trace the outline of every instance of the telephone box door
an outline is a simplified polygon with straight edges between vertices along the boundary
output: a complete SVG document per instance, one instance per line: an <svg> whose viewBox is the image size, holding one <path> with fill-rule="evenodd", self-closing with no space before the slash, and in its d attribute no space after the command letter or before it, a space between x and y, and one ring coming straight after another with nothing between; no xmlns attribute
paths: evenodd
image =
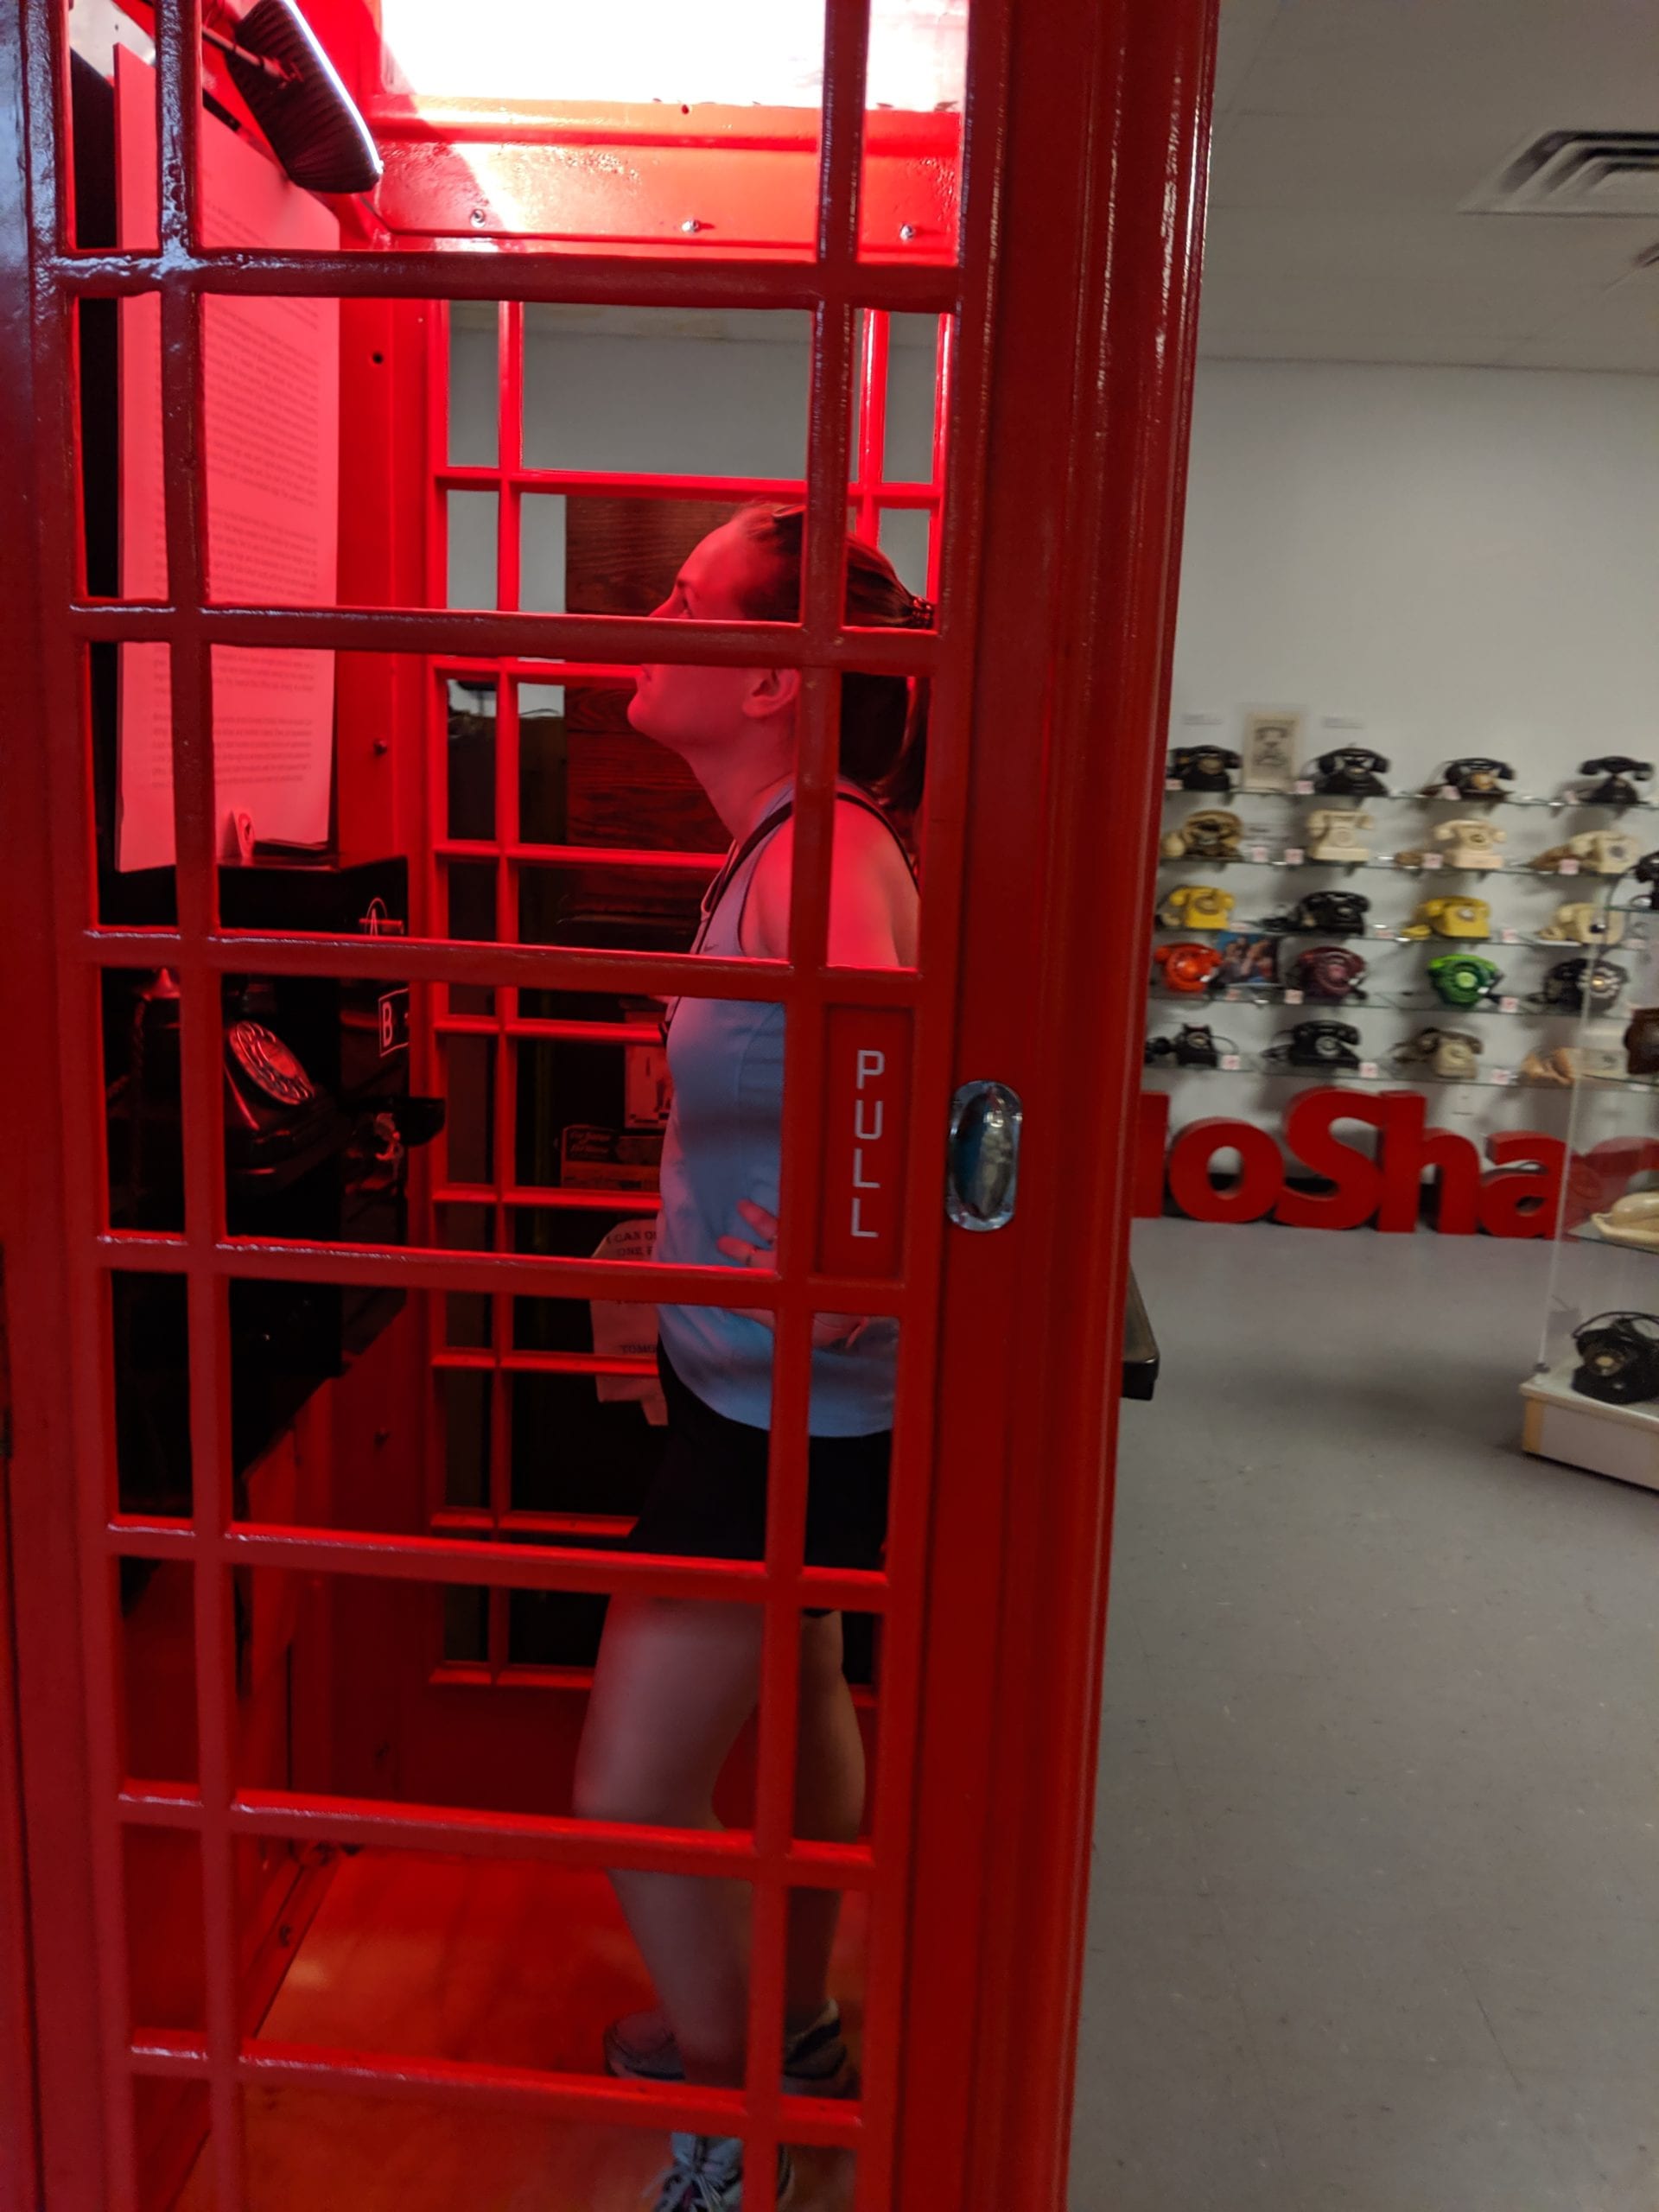
<svg viewBox="0 0 1659 2212"><path fill-rule="evenodd" d="M1109 0L1091 10L992 1L943 12L965 25L963 88L942 122L880 97L905 10L830 0L806 130L742 104L507 99L423 85L412 42L390 67L396 9L308 10L385 162L374 203L339 194L273 242L227 230L214 163L258 149L201 0L137 10L154 30L149 233L100 231L67 9L28 0L0 36L0 561L13 710L0 748L0 2212L468 2209L556 2174L571 2203L633 2202L665 2129L742 2135L751 2212L770 2212L779 2145L848 2212L1058 2211L1064 2201L1146 960L1207 152L1213 0ZM794 315L810 334L802 466L756 469L745 493L805 505L805 584L798 620L655 620L650 601L548 602L531 592L528 510L579 544L632 544L630 518L731 511L733 486L522 448L526 321ZM597 1379L645 1382L634 1325L658 1303L763 1314L775 1335L766 1556L707 1560L626 1548L627 1511L600 1491L523 1501L498 1427L474 1495L443 1490L443 1392L554 1408ZM534 1117L536 1067L630 1052L628 1081L648 1090L653 1000L725 996L785 1008L787 1046L777 1264L733 1281L670 1267L627 1236L645 1126L561 1122L561 1172L536 1181L513 1114ZM587 842L569 827L582 761L623 759L618 682L645 663L800 671L791 957L767 967L617 931L594 880L669 887L651 912L678 912L718 852L690 830L628 832L629 779L589 776ZM717 1830L629 1827L573 1816L568 1762L588 1679L579 1654L519 1663L531 1615L570 1620L620 1592L744 1605L765 1624L758 1714ZM731 1885L750 1942L748 2056L741 2089L615 2081L598 2052L607 2007L639 1979L606 1881L620 1866ZM843 686L871 673L931 698L913 964L866 970L828 962L839 706ZM295 387L338 329L339 452L327 442L283 454L295 391L250 392L238 452L287 496L324 447L340 494L324 581L246 585L280 550L224 537L226 333L303 331ZM806 1459L816 1319L897 1325L891 1508L879 1572L806 1563ZM810 1609L861 1624L861 1722L872 1751L858 1840L797 1832L800 1619ZM834 1891L855 1991L861 2094L781 2094L787 1941L803 1896ZM328 664L321 842L276 852L235 794L272 702ZM483 457L446 449L417 355L486 306L502 340L499 438ZM925 515L918 620L900 631L848 620L843 534ZM882 450L881 381L900 319L927 318L937 407L931 477L893 481ZM143 436L139 355L152 365L154 512L101 445L98 376L120 379L122 435ZM467 499L488 498L489 601L446 590ZM453 779L465 743L489 743L493 797L461 823ZM566 750L557 823L531 772L528 721ZM155 774L138 784L105 744L153 715ZM132 496L121 539L99 537L91 478ZM154 655L164 688L129 694L125 672Z"/></svg>

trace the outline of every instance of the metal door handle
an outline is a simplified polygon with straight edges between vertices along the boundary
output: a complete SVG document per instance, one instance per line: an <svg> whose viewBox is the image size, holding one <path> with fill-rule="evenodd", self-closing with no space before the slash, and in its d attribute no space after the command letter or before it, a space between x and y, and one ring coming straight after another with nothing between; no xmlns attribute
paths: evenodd
<svg viewBox="0 0 1659 2212"><path fill-rule="evenodd" d="M949 1218L958 1226L976 1232L999 1230L1012 1219L1015 1207L1023 1107L1016 1092L998 1082L982 1080L968 1083L958 1090L952 1102L948 1142L946 1207Z"/></svg>

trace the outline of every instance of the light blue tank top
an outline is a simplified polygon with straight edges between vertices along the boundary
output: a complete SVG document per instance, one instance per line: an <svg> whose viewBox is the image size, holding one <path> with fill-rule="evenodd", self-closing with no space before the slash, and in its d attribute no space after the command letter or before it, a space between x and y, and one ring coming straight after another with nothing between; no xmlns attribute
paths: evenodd
<svg viewBox="0 0 1659 2212"><path fill-rule="evenodd" d="M779 1212L785 1014L779 1003L686 998L671 1004L667 1042L673 1095L661 1161L661 1204L654 1257L664 1264L735 1265L715 1247L721 1235L750 1235L736 1208L740 1198ZM658 1309L661 1341L677 1374L699 1398L730 1420L762 1428L770 1427L773 1332L746 1312L701 1306L664 1305ZM822 1347L813 1353L809 1427L814 1434L848 1436L877 1433L892 1427L898 1325L874 1320L851 1348ZM707 916L697 949L713 957L743 957L739 930L749 887L769 834L742 860ZM855 785L842 791L869 805Z"/></svg>

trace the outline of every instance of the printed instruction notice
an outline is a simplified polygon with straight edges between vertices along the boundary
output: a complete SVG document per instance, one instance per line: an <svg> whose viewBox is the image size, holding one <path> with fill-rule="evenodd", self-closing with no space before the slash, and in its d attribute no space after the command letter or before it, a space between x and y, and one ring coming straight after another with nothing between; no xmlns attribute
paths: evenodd
<svg viewBox="0 0 1659 2212"><path fill-rule="evenodd" d="M208 296L203 301L203 434L207 470L208 594L220 603L321 607L337 599L339 416L339 305L335 300ZM213 649L216 799L221 850L236 847L230 824L245 813L258 841L317 848L327 840L332 774L334 671L332 652ZM161 416L160 298L150 295L120 302L121 594L129 599L168 597ZM153 643L121 648L117 865L123 870L170 865L174 858L171 703L168 648ZM207 245L310 251L338 250L339 225L329 211L286 179L268 156L207 114L201 123L203 235ZM156 237L156 130L154 71L123 48L116 54L119 238L124 247L154 247Z"/></svg>

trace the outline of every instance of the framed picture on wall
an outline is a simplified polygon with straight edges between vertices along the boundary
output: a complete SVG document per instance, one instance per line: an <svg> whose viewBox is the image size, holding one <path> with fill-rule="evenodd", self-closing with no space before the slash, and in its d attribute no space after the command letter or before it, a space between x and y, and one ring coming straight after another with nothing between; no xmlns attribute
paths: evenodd
<svg viewBox="0 0 1659 2212"><path fill-rule="evenodd" d="M1255 712L1246 715L1243 747L1242 788L1247 792L1289 792L1294 789L1300 760L1302 715L1293 710Z"/></svg>

